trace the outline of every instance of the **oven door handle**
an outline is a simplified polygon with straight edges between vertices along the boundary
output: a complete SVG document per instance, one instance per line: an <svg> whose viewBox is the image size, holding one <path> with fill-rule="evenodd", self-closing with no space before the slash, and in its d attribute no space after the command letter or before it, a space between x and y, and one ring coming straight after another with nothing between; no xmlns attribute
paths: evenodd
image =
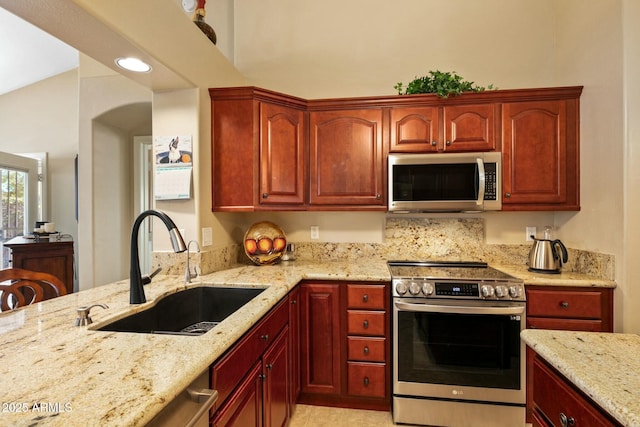
<svg viewBox="0 0 640 427"><path fill-rule="evenodd" d="M424 312L443 313L466 314L478 314L501 315L521 315L525 313L525 306L495 307L496 306L484 307L454 306L423 304L415 304L397 301L395 305L399 310L406 311Z"/></svg>

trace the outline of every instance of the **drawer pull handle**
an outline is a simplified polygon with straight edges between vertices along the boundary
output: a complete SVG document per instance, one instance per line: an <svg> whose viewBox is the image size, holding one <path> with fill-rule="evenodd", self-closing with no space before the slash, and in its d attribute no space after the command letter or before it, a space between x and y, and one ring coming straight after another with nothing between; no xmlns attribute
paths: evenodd
<svg viewBox="0 0 640 427"><path fill-rule="evenodd" d="M364 329L368 329L369 324L368 320L364 320L363 323L363 327Z"/></svg>
<svg viewBox="0 0 640 427"><path fill-rule="evenodd" d="M364 378L363 382L365 386L368 386L369 384L369 379L368 377L364 377Z"/></svg>
<svg viewBox="0 0 640 427"><path fill-rule="evenodd" d="M560 413L560 422L562 427L567 427L576 425L575 424L575 420L573 417L569 417L564 414L565 413Z"/></svg>
<svg viewBox="0 0 640 427"><path fill-rule="evenodd" d="M363 297L363 302L366 302L364 303L368 302L369 299L368 294L364 294Z"/></svg>
<svg viewBox="0 0 640 427"><path fill-rule="evenodd" d="M265 335L260 336L260 339L264 341L268 341L269 339L269 334L265 334Z"/></svg>
<svg viewBox="0 0 640 427"><path fill-rule="evenodd" d="M365 346L363 351L365 355L368 355L369 354L369 350L368 346Z"/></svg>
<svg viewBox="0 0 640 427"><path fill-rule="evenodd" d="M561 307L566 309L567 308L569 307L569 303L565 301L562 301L560 304Z"/></svg>

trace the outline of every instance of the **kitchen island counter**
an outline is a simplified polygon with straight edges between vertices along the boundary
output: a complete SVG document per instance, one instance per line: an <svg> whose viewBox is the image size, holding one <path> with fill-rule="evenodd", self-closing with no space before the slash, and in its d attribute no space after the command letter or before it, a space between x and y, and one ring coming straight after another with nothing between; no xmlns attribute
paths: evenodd
<svg viewBox="0 0 640 427"><path fill-rule="evenodd" d="M603 409L623 425L636 427L640 425L640 360L637 356L640 352L640 336L633 334L601 333L527 329L521 333L522 340L573 384Z"/></svg>
<svg viewBox="0 0 640 427"><path fill-rule="evenodd" d="M389 273L385 261L369 261L365 263L284 263L274 266L242 266L214 273L194 279L192 284L186 285L180 276L157 276L151 284L145 286L147 303L135 306L129 305L129 281L125 280L53 299L0 315L0 388L2 399L0 410L0 425L23 426L144 426L287 294L302 279L327 280L390 281ZM229 286L268 287L262 293L226 319L210 332L200 336L188 336L98 331L101 326L153 305L158 298L190 287L203 286ZM107 304L109 309L94 308L91 312L94 324L75 328L76 308L98 303Z"/></svg>

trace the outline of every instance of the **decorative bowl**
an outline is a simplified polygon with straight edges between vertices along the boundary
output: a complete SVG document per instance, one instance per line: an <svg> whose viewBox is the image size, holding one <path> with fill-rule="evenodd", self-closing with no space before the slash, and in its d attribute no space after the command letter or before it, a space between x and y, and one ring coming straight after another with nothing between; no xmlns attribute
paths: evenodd
<svg viewBox="0 0 640 427"><path fill-rule="evenodd" d="M277 225L268 221L263 221L254 224L248 229L244 236L243 245L245 253L252 262L257 265L267 265L274 264L280 261L286 250L286 236L282 229Z"/></svg>

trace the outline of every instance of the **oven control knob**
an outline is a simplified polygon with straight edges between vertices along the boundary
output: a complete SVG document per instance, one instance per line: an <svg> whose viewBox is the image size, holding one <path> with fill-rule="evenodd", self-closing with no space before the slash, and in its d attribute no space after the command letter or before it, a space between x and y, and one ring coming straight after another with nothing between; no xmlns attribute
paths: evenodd
<svg viewBox="0 0 640 427"><path fill-rule="evenodd" d="M412 281L409 286L409 290L410 294L414 295L418 295L420 293L421 289L421 287L419 283Z"/></svg>
<svg viewBox="0 0 640 427"><path fill-rule="evenodd" d="M519 286L513 286L509 287L509 293L512 298L521 298L522 296L522 288Z"/></svg>
<svg viewBox="0 0 640 427"><path fill-rule="evenodd" d="M401 281L400 281L396 283L396 290L397 294L402 295L406 294L407 290L407 286L405 282Z"/></svg>
<svg viewBox="0 0 640 427"><path fill-rule="evenodd" d="M493 297L494 293L494 289L493 286L489 285L482 285L481 290L482 296L486 298Z"/></svg>
<svg viewBox="0 0 640 427"><path fill-rule="evenodd" d="M503 298L509 295L509 292L507 287L503 285L497 285L495 289L495 293L498 298Z"/></svg>
<svg viewBox="0 0 640 427"><path fill-rule="evenodd" d="M432 283L428 282L425 282L422 286L422 291L424 295L429 296L433 294L434 289Z"/></svg>

